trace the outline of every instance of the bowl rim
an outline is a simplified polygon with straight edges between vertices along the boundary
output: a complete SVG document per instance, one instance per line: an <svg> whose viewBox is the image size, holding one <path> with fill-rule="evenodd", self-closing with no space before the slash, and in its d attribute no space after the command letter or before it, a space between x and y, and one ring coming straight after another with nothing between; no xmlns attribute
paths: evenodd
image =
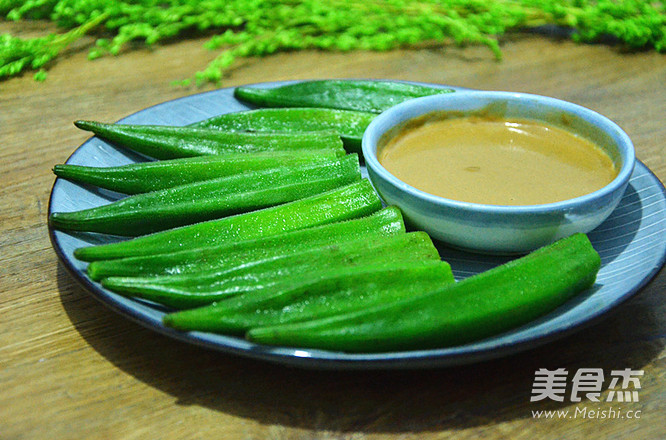
<svg viewBox="0 0 666 440"><path fill-rule="evenodd" d="M501 214L528 214L561 211L590 203L610 195L626 186L634 169L636 159L634 146L628 134L616 123L607 117L586 107L568 101L541 95L517 92L469 90L460 90L453 93L435 95L411 99L396 105L383 112L373 119L364 132L362 139L362 151L366 167L400 191L437 206L477 212L489 212ZM593 192L567 200L542 204L524 205L506 205L484 204L454 200L431 194L410 185L396 177L381 165L377 157L377 144L383 134L397 125L413 118L444 109L437 108L439 103L461 99L482 99L520 101L537 101L541 105L560 110L573 114L607 133L616 141L622 160L622 164L616 177L605 186ZM396 121L387 124L392 118ZM381 131L382 125L386 125L385 129ZM409 117L403 117L407 112Z"/></svg>

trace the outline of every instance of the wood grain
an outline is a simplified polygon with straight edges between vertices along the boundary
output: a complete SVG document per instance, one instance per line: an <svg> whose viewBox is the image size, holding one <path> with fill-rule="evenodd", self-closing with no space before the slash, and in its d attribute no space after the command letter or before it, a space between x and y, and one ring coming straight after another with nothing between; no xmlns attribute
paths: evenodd
<svg viewBox="0 0 666 440"><path fill-rule="evenodd" d="M0 335L0 439L180 439L184 438L319 439L555 438L665 438L666 391L664 349L666 330L666 275L663 271L641 292L602 321L567 338L521 354L469 366L421 371L339 372L303 371L230 356L172 341L109 311L74 283L56 257L47 238L46 215L54 164L63 162L88 136L71 124L74 119L113 121L151 105L212 88L184 89L170 85L201 68L216 55L202 48L201 39L87 62L85 52L73 52L51 68L46 83L35 83L29 75L0 83L0 166L2 170L0 225ZM666 57L652 52L629 52L601 45L581 45L526 35L504 42L504 61L496 62L485 48L421 50L378 53L292 53L242 61L219 86L224 87L263 81L318 78L388 78L432 82L480 89L531 92L569 100L605 114L622 126L634 140L639 158L664 182L665 176ZM591 402L529 403L535 369L567 368L571 373L580 368L645 369L639 402L625 403L623 408L641 412L641 419L533 419L532 410L548 409L603 408ZM0 33L16 25L1 23ZM36 34L42 29L21 29Z"/></svg>

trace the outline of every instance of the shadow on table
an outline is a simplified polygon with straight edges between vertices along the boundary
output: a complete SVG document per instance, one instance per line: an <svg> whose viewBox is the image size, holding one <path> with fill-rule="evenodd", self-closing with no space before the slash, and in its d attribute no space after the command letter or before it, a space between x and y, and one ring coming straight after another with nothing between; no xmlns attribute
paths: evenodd
<svg viewBox="0 0 666 440"><path fill-rule="evenodd" d="M197 405L270 425L339 432L424 432L480 426L516 419L532 418L532 411L564 408L571 404L568 394L562 404L549 400L530 403L535 369L567 368L570 380L578 368L602 368L605 374L618 369L641 369L662 352L664 341L651 335L664 333L663 324L654 316L661 303L655 289L624 304L602 322L572 336L526 352L501 359L466 366L412 371L317 371L286 367L227 355L173 340L144 328L110 311L72 282L63 266L59 266L58 276L61 300L73 324L89 344L118 368L146 384L176 397L178 405Z"/></svg>

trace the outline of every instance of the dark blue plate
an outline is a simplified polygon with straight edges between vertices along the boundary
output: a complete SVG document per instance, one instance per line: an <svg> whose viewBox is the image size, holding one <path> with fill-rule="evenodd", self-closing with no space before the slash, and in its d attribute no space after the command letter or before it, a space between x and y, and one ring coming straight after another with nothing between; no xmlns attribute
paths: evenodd
<svg viewBox="0 0 666 440"><path fill-rule="evenodd" d="M50 230L51 241L60 259L75 279L96 298L117 312L149 328L174 338L224 352L280 363L312 368L359 369L384 368L410 368L464 364L507 355L543 344L579 329L631 297L657 273L666 260L666 200L664 187L645 165L638 162L628 188L619 206L606 222L588 235L602 258L602 266L595 285L548 315L510 332L470 344L447 348L381 353L356 354L284 347L272 347L255 344L240 338L200 332L179 332L162 325L163 309L146 303L123 297L103 288L86 275L86 264L73 258L75 248L114 241L113 237L99 235L73 234ZM174 100L148 108L123 119L118 122L140 124L185 125L219 114L244 110L250 108L233 98L233 89L222 89ZM57 178L51 193L49 213L79 210L105 204L118 196ZM139 156L112 146L93 136L81 146L68 158L67 163L96 166L115 166L144 160ZM506 258L478 255L455 251L442 246L440 250L443 259L450 263L458 280L506 262ZM285 83L265 83L257 86L271 87Z"/></svg>

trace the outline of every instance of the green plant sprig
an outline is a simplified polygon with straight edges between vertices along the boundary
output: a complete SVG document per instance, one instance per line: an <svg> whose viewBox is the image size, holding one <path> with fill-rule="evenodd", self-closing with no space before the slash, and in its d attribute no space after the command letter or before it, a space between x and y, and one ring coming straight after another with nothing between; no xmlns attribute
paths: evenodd
<svg viewBox="0 0 666 440"><path fill-rule="evenodd" d="M571 38L579 42L599 41L608 36L631 48L650 48L660 52L666 51L666 3L640 0L365 0L331 0L324 2L309 0L127 0L123 1L101 0L0 0L0 14L8 20L50 20L67 32L29 39L22 39L6 34L0 35L0 79L18 75L25 70L37 70L36 79L45 79L45 65L58 57L62 50L85 34L99 30L88 58L120 54L127 44L134 41L150 45L192 36L211 35L205 45L208 49L219 51L219 55L207 66L181 84L219 82L239 58L265 56L282 51L306 50L343 51L359 50L382 51L404 48L417 48L426 45L486 45L498 60L502 57L499 38L508 33L545 25L553 25L572 29Z"/></svg>
<svg viewBox="0 0 666 440"><path fill-rule="evenodd" d="M58 56L64 49L87 33L93 28L101 23L108 17L108 13L99 13L84 23L63 34L52 34L42 37L25 40L13 37L9 34L0 34L0 78L5 78L17 75L28 67L37 71L34 78L39 81L46 80L46 72L43 67L49 62Z"/></svg>

